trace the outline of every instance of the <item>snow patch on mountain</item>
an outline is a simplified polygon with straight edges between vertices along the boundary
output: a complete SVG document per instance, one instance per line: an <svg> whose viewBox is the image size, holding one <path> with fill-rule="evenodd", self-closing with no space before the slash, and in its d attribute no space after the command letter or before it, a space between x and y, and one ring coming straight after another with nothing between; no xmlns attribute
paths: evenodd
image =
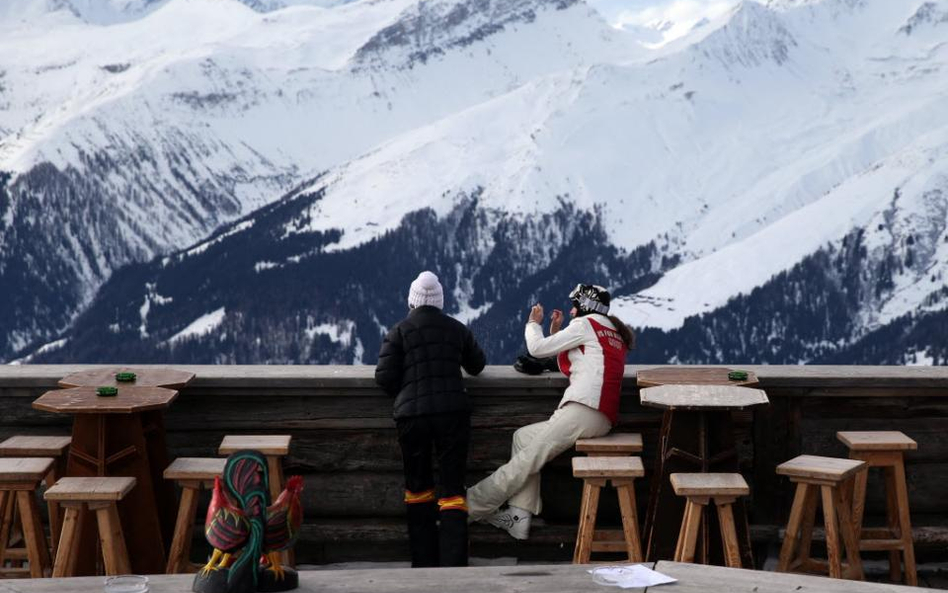
<svg viewBox="0 0 948 593"><path fill-rule="evenodd" d="M193 321L166 341L167 345L172 346L186 339L202 336L206 335L216 330L223 322L226 316L226 308L222 307L211 312L204 314Z"/></svg>
<svg viewBox="0 0 948 593"><path fill-rule="evenodd" d="M355 322L346 318L332 323L326 322L308 327L305 331L306 336L311 348L315 347L314 339L318 336L322 336L343 349L348 349L352 346L353 358L348 364L363 364L363 357L366 352L361 340L356 333L357 328Z"/></svg>
<svg viewBox="0 0 948 593"><path fill-rule="evenodd" d="M255 220L251 218L241 222L228 229L224 232L216 235L212 238L197 245L183 252L179 257L190 257L202 253L212 246L219 243L226 238L251 228L253 227Z"/></svg>
<svg viewBox="0 0 948 593"><path fill-rule="evenodd" d="M68 338L62 338L42 345L30 354L24 357L10 361L8 364L15 365L29 364L38 356L50 353L65 347L68 342Z"/></svg>
<svg viewBox="0 0 948 593"><path fill-rule="evenodd" d="M149 338L148 325L148 317L151 311L153 305L159 306L173 303L173 297L166 297L158 294L155 283L146 283L144 299L139 310L140 321L139 334L141 338Z"/></svg>
<svg viewBox="0 0 948 593"><path fill-rule="evenodd" d="M933 357L929 354L927 350L924 349L913 352L906 353L904 357L904 364L908 366L932 366L935 362Z"/></svg>
<svg viewBox="0 0 948 593"><path fill-rule="evenodd" d="M309 340L313 340L316 335L320 335L325 336L333 342L348 346L352 343L353 336L353 332L355 325L351 320L343 320L336 323L321 323L309 328L305 330L306 335Z"/></svg>

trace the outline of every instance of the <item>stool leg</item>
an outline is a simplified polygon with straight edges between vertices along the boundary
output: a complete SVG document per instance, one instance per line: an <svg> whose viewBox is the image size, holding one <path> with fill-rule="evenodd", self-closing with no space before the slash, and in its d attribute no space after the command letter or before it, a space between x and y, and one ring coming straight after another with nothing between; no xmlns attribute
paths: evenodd
<svg viewBox="0 0 948 593"><path fill-rule="evenodd" d="M36 492L32 490L19 490L17 494L17 499L30 568L30 574L32 578L41 578L45 576L50 564L49 552L36 498Z"/></svg>
<svg viewBox="0 0 948 593"><path fill-rule="evenodd" d="M17 501L17 496L15 493L12 498L12 503L13 509L10 527L10 541L12 542L8 549L8 557L12 551L21 551L25 553L27 550L24 537L21 515ZM13 566L19 568L25 567L28 561L25 555L9 559ZM18 548L12 544L18 542L24 544Z"/></svg>
<svg viewBox="0 0 948 593"><path fill-rule="evenodd" d="M803 516L804 505L806 500L810 485L803 483L798 483L794 498L786 531L779 558L778 568L777 572L788 572L796 550Z"/></svg>
<svg viewBox="0 0 948 593"><path fill-rule="evenodd" d="M862 527L865 508L865 502L869 467L867 465L864 469L856 473L853 479L852 487L853 491L852 496L852 519L856 535L858 539L862 539Z"/></svg>
<svg viewBox="0 0 948 593"><path fill-rule="evenodd" d="M691 502L686 499L685 503L685 507L682 518L678 539L676 545L676 549L674 553L673 560L677 562L681 562L683 549L688 526L688 517Z"/></svg>
<svg viewBox="0 0 948 593"><path fill-rule="evenodd" d="M640 539L634 488L632 483L617 485L617 493L619 500L624 533L629 560L631 563L643 562L643 558Z"/></svg>
<svg viewBox="0 0 948 593"><path fill-rule="evenodd" d="M895 472L893 467L887 466L882 468L884 481L886 509L886 524L891 534L889 537L894 538L902 537L899 531L899 518L898 505L896 494ZM895 550L891 550L889 554L890 574L890 578L893 582L897 582L901 581L902 572L900 554Z"/></svg>
<svg viewBox="0 0 948 593"><path fill-rule="evenodd" d="M600 485L587 478L584 483L583 497L581 507L581 515L573 563L584 564L589 563L591 552L591 546L595 528L600 490Z"/></svg>
<svg viewBox="0 0 948 593"><path fill-rule="evenodd" d="M852 502L842 484L836 491L836 507L838 514L841 534L846 553L849 571L847 578L863 580L864 574L859 551L859 543L851 516L851 510Z"/></svg>
<svg viewBox="0 0 948 593"><path fill-rule="evenodd" d="M271 503L276 500L284 487L284 477L281 457L277 456L267 456L269 479L269 485L271 497Z"/></svg>
<svg viewBox="0 0 948 593"><path fill-rule="evenodd" d="M904 463L900 458L893 468L896 498L896 503L898 511L899 528L903 545L905 581L905 585L917 586L917 576L912 532L910 518L910 514Z"/></svg>
<svg viewBox="0 0 948 593"><path fill-rule="evenodd" d="M283 459L279 456L267 456L268 465L269 481L271 497L271 502L276 500L285 486L285 481L283 469ZM282 561L286 566L295 567L295 551L292 549L282 552Z"/></svg>
<svg viewBox="0 0 948 593"><path fill-rule="evenodd" d="M127 574L131 572L128 554L117 508L113 502L106 506L96 509L97 520L106 574L110 576L116 575Z"/></svg>
<svg viewBox="0 0 948 593"><path fill-rule="evenodd" d="M62 529L62 516L59 503L54 501L47 501L47 508L49 516L51 552L55 556L57 552L60 534ZM47 489L51 488L56 482L59 476L57 462L53 467L45 479L45 484Z"/></svg>
<svg viewBox="0 0 948 593"><path fill-rule="evenodd" d="M54 578L75 576L75 566L78 553L78 539L82 529L85 513L79 505L66 508L61 535L58 546L52 575Z"/></svg>
<svg viewBox="0 0 948 593"><path fill-rule="evenodd" d="M189 560L193 527L197 512L199 488L184 486L182 490L180 504L166 570L167 574L185 573Z"/></svg>
<svg viewBox="0 0 948 593"><path fill-rule="evenodd" d="M726 565L733 568L741 568L742 566L736 530L731 502L725 502L719 503L716 501L715 505L717 510L721 532L722 541L725 553Z"/></svg>
<svg viewBox="0 0 948 593"><path fill-rule="evenodd" d="M812 544L812 538L816 520L816 514L819 498L819 490L815 487L809 487L804 502L799 544L796 557L796 561L800 567L804 572L808 570L807 566L809 563Z"/></svg>
<svg viewBox="0 0 948 593"><path fill-rule="evenodd" d="M13 491L0 491L0 571L5 565L5 557L8 544L10 523L12 522L12 516L8 515L14 502L14 495Z"/></svg>
<svg viewBox="0 0 948 593"><path fill-rule="evenodd" d="M686 515L687 525L685 531L685 538L681 553L681 562L694 563L695 550L698 536L698 532L701 522L701 517L703 513L703 506L693 500L689 499L686 508Z"/></svg>
<svg viewBox="0 0 948 593"><path fill-rule="evenodd" d="M834 486L822 485L821 489L827 552L829 568L829 576L832 578L842 578L842 564L841 560L839 530L836 502L836 495Z"/></svg>

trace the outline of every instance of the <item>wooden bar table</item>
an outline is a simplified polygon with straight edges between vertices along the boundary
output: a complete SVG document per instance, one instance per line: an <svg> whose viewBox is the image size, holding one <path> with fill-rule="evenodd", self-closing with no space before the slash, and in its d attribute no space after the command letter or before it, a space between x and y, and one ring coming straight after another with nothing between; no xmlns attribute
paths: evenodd
<svg viewBox="0 0 948 593"><path fill-rule="evenodd" d="M81 387L50 391L33 402L33 408L54 413L74 415L72 441L65 475L72 477L134 477L138 483L119 505L122 526L127 536L127 545L133 573L154 574L164 572L165 552L155 489L145 436L143 414L166 409L177 397L177 391L158 387L128 387L120 385L116 396L98 396L95 387ZM86 517L80 537L81 544L77 567L78 574L95 574L97 555L95 524L91 517Z"/></svg>
<svg viewBox="0 0 948 593"><path fill-rule="evenodd" d="M727 368L685 368L667 367L638 372L637 378L642 406L664 409L659 442L644 527L644 540L647 561L673 559L685 504L684 499L675 495L669 480L671 473L712 472L739 472L739 458L734 438L732 412L770 403L764 391L748 388L757 384L757 378L750 372L744 380L729 380ZM720 541L716 515L704 507L695 558L698 562L724 564L723 547ZM743 500L738 500L733 507L743 567L753 568L753 557L746 511Z"/></svg>
<svg viewBox="0 0 948 593"><path fill-rule="evenodd" d="M164 479L163 473L170 463L167 450L164 409L141 412L141 418L161 528L166 554L173 538L178 507L173 482ZM194 373L171 368L147 368L115 367L88 370L72 373L58 381L58 385L63 388L113 386L160 387L175 390L180 390L187 386L195 377ZM116 374L130 372L135 374L135 380L130 382L117 382Z"/></svg>

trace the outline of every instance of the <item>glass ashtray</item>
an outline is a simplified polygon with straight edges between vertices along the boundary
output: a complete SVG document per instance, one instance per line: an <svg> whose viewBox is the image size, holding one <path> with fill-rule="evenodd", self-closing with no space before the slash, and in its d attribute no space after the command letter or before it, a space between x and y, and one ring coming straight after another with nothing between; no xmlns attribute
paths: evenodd
<svg viewBox="0 0 948 593"><path fill-rule="evenodd" d="M139 575L119 575L106 578L104 589L105 593L147 593L148 589L148 577Z"/></svg>

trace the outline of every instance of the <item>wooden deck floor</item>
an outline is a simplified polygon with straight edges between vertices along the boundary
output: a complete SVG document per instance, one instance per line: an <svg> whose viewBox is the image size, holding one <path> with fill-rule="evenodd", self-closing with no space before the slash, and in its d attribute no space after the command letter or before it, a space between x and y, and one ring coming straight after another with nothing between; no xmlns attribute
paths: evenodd
<svg viewBox="0 0 948 593"><path fill-rule="evenodd" d="M300 593L489 593L572 593L580 591L621 591L621 589L596 585L588 571L592 565L526 565L444 569L379 569L303 571L300 576ZM661 561L653 566L657 571L678 579L677 583L646 588L625 589L630 593L710 593L714 592L743 593L907 593L924 589L896 585L835 580L818 577L745 570ZM103 577L85 578L14 580L0 581L0 593L102 593ZM149 593L189 593L193 579L192 575L150 576Z"/></svg>

